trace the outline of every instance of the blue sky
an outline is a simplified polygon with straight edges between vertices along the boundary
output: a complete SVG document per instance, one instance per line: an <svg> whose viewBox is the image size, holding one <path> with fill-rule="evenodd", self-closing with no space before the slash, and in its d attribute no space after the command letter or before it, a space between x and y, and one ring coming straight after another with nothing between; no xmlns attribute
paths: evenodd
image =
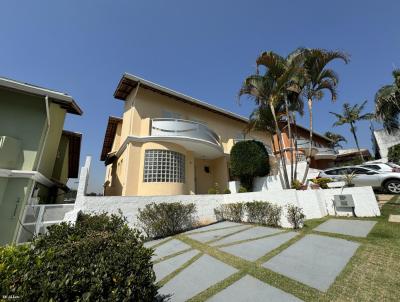
<svg viewBox="0 0 400 302"><path fill-rule="evenodd" d="M345 126L332 129L333 118L328 111L340 111L344 102L356 103L369 99L368 110L372 110L374 95L380 85L392 83L391 72L394 67L400 67L400 38L398 20L400 1L291 1L287 0L271 1L213 1L209 0L195 1L174 0L144 1L75 1L3 1L0 13L0 75L66 92L75 98L84 111L84 116L68 116L65 128L83 133L81 164L87 154L94 156L89 190L100 191L104 178L104 165L99 160L108 115L121 115L123 102L113 99L113 93L123 72L128 72L245 116L251 112L254 105L244 99L242 106L237 106L236 95L243 79L254 71L256 58L262 51L273 50L283 55L300 46L343 50L351 55L351 61L348 65L338 62L331 65L340 74L339 97L334 105L326 98L314 106L315 127L319 132L334 131L343 134L349 141L348 147L354 146L353 138ZM362 147L371 147L368 123L360 123L357 128ZM308 120L305 116L300 123L307 126Z"/></svg>

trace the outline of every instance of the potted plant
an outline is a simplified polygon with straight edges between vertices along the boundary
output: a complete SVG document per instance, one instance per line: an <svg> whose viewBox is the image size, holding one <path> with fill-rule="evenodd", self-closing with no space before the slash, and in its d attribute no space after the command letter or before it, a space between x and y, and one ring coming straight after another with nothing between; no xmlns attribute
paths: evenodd
<svg viewBox="0 0 400 302"><path fill-rule="evenodd" d="M328 178L316 178L311 180L312 183L311 188L315 188L312 186L314 186L317 188L328 189L328 183L332 182L332 179ZM314 185L318 185L316 186Z"/></svg>
<svg viewBox="0 0 400 302"><path fill-rule="evenodd" d="M352 182L356 175L353 171L352 173L348 174L345 174L344 176L344 180L346 184L346 187L353 187L355 186L353 182Z"/></svg>

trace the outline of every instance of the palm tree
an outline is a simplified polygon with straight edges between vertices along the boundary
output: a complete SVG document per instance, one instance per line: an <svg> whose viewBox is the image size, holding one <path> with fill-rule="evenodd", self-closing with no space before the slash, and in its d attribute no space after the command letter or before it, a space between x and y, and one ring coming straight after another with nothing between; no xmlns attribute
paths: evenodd
<svg viewBox="0 0 400 302"><path fill-rule="evenodd" d="M273 137L276 133L275 124L273 119L273 115L271 109L268 105L262 105L258 107L251 113L248 126L246 130L248 132L254 130L265 131L272 134ZM300 99L293 96L294 95L289 94L288 98L284 102L283 100L277 103L275 107L276 115L278 119L278 123L280 127L290 122L294 121L294 113L296 112L303 116L303 104ZM272 146L273 150L280 150L281 146L278 141L278 146L275 145L274 139L272 139ZM292 165L291 170L293 176L296 169L293 169L293 161L292 160ZM279 175L282 181L281 169L278 169ZM292 135L289 132L289 138L292 139L290 135ZM295 152L297 153L297 148L295 148ZM293 177L290 182L293 183ZM280 157L281 163L282 161L282 157ZM290 150L293 152L293 149ZM293 154L292 157L293 160Z"/></svg>
<svg viewBox="0 0 400 302"><path fill-rule="evenodd" d="M343 103L343 113L341 114L329 112L337 118L337 121L332 126L340 126L346 124L350 124L350 130L353 135L357 148L360 154L361 160L364 161L362 153L359 146L358 139L356 133L356 128L355 123L362 120L371 120L375 118L375 115L371 113L361 114L367 102L367 100L360 105L356 104L352 106L348 103Z"/></svg>
<svg viewBox="0 0 400 302"><path fill-rule="evenodd" d="M343 52L337 51L329 51L321 49L307 49L305 52L305 60L303 66L304 70L303 87L303 95L307 98L308 104L310 124L309 128L310 132L309 141L309 151L307 157L307 163L302 183L304 183L307 177L311 158L313 135L313 116L312 112L313 106L313 101L322 99L326 90L330 93L331 100L335 101L337 97L337 92L336 90L338 82L338 76L334 70L326 67L329 63L336 59L344 60L345 64L349 62L349 56Z"/></svg>
<svg viewBox="0 0 400 302"><path fill-rule="evenodd" d="M347 143L347 142L346 138L339 134L331 132L330 133L329 131L324 133L324 136L328 138L332 141L331 147L334 149L339 148L343 148L343 147L340 143L340 142L344 142Z"/></svg>
<svg viewBox="0 0 400 302"><path fill-rule="evenodd" d="M391 85L386 85L379 89L375 96L375 113L378 120L382 121L385 129L390 133L399 128L400 124L399 117L400 119L400 69L398 69L393 71L394 83Z"/></svg>
<svg viewBox="0 0 400 302"><path fill-rule="evenodd" d="M273 119L273 115L269 106L267 105L261 105L252 111L249 119L249 123L245 131L249 132L252 130L265 131L272 135L272 150L280 150L281 148L278 140L278 146L275 145L274 135L276 134L275 124ZM278 173L282 184L285 183L282 175L282 171L279 166L282 166L282 157L280 157L281 165L277 161L278 167ZM280 112L282 110L282 106L277 106L276 112ZM280 125L282 122L282 120L279 120ZM278 116L283 117L279 113Z"/></svg>
<svg viewBox="0 0 400 302"><path fill-rule="evenodd" d="M256 105L260 106L267 106L270 108L278 140L280 146L283 146L283 143L277 115L275 109L278 103L282 101L289 92L295 90L295 85L293 80L298 73L302 62L301 54L295 55L285 58L273 52L263 52L257 60L257 73L246 78L238 94L239 98L243 95L247 95L255 101ZM289 188L290 186L286 166L286 160L283 154L283 150L279 147L280 156L282 163L284 182L285 183L284 187ZM259 67L261 66L265 67L266 71L264 75L259 75Z"/></svg>

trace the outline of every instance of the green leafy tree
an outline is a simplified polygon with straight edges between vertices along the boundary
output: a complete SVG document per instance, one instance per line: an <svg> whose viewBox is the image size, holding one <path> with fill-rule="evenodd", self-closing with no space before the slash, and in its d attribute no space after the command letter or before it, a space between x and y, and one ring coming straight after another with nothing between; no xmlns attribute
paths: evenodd
<svg viewBox="0 0 400 302"><path fill-rule="evenodd" d="M378 120L382 122L385 129L390 133L397 129L399 129L400 125L400 69L398 69L393 71L394 83L391 85L385 85L379 89L375 96L375 113Z"/></svg>
<svg viewBox="0 0 400 302"><path fill-rule="evenodd" d="M344 147L339 143L343 142L347 143L347 141L342 135L335 133L331 132L327 131L329 132L325 132L323 135L332 140L331 146L333 149L342 148Z"/></svg>
<svg viewBox="0 0 400 302"><path fill-rule="evenodd" d="M265 147L261 142L253 140L237 142L232 148L230 156L230 164L232 175L238 177L241 183L248 191L252 191L253 179L257 176L261 177L267 175L270 170L268 153Z"/></svg>
<svg viewBox="0 0 400 302"><path fill-rule="evenodd" d="M307 49L305 52L305 58L303 66L303 77L300 82L300 86L302 86L302 91L307 100L309 115L310 145L307 157L307 164L303 178L303 184L307 177L311 159L313 136L313 102L322 99L325 91L329 92L332 101L335 101L337 97L337 92L338 76L334 70L326 67L328 64L337 59L343 60L345 63L349 63L349 56L343 52L337 51L330 51L322 49Z"/></svg>
<svg viewBox="0 0 400 302"><path fill-rule="evenodd" d="M353 135L356 145L360 155L361 160L364 161L362 153L360 149L358 140L356 132L357 129L355 125L358 122L362 120L369 120L374 119L375 115L371 113L362 114L362 110L363 111L367 102L367 100L360 105L356 104L352 106L348 103L343 103L343 110L342 114L331 112L330 113L336 117L337 121L332 126L340 126L346 124L350 124L350 130Z"/></svg>
<svg viewBox="0 0 400 302"><path fill-rule="evenodd" d="M400 144L398 144L393 146L388 149L388 159L389 161L397 164L400 165Z"/></svg>

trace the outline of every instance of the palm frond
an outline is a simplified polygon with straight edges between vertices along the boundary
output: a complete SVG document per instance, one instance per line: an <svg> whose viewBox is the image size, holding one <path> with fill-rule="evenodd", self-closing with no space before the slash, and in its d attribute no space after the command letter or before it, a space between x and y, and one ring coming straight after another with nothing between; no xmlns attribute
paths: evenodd
<svg viewBox="0 0 400 302"><path fill-rule="evenodd" d="M264 66L270 74L275 76L278 77L285 71L285 59L277 53L270 51L267 52L263 52L257 59L256 62L257 68L260 66Z"/></svg>
<svg viewBox="0 0 400 302"><path fill-rule="evenodd" d="M331 100L334 101L337 99L337 91L335 82L330 79L326 78L327 79L322 80L316 89L316 91L328 90L329 91L331 96Z"/></svg>

